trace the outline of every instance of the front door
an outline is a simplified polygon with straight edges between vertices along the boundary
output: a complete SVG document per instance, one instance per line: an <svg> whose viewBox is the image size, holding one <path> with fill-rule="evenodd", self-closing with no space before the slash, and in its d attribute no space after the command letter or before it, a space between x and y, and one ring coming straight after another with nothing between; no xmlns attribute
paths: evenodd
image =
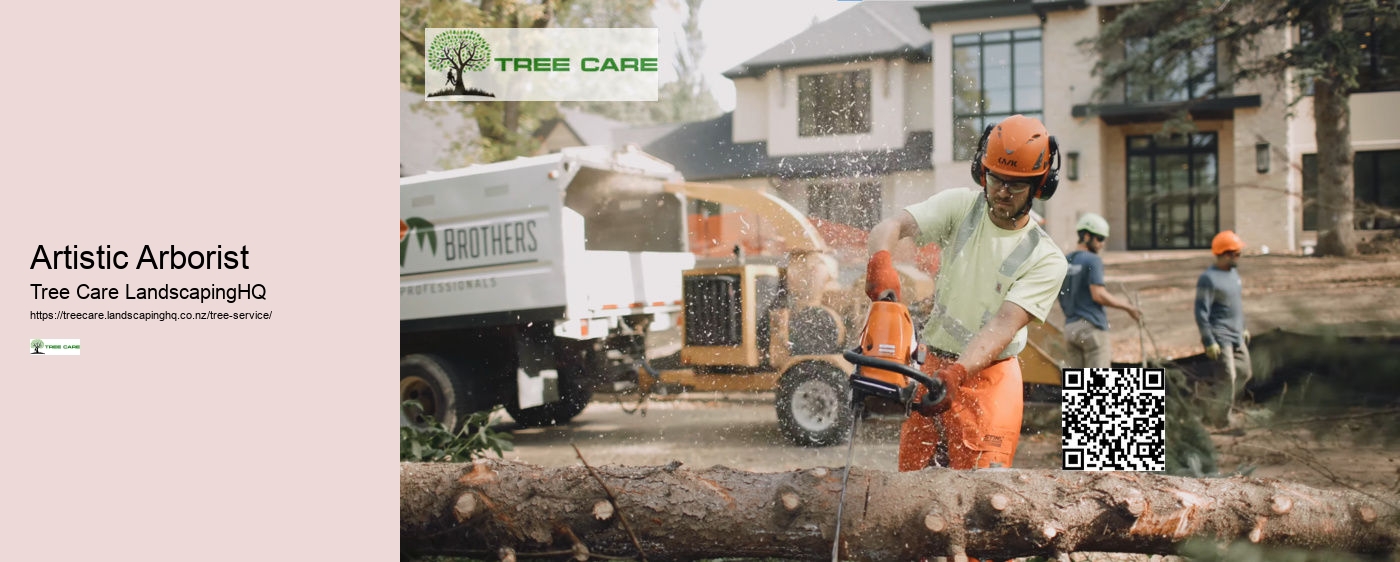
<svg viewBox="0 0 1400 562"><path fill-rule="evenodd" d="M1217 134L1212 132L1158 138L1150 135L1127 137L1127 186L1128 248L1132 250L1209 248L1211 240L1218 229L1218 155Z"/></svg>

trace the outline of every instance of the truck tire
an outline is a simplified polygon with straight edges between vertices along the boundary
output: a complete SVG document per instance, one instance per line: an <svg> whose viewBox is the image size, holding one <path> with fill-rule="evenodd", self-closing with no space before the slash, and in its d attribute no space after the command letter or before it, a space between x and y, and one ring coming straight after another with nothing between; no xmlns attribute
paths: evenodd
<svg viewBox="0 0 1400 562"><path fill-rule="evenodd" d="M431 354L411 354L401 359L400 403L407 400L415 400L422 406L419 412L407 412L404 417L411 424L422 426L428 415L454 433L458 432L473 411L471 390L465 380L458 375L449 363L439 356Z"/></svg>
<svg viewBox="0 0 1400 562"><path fill-rule="evenodd" d="M518 424L529 427L537 427L566 424L583 411L592 399L593 390L576 378L561 375L559 383L560 401L529 408L520 409L518 399L512 397L506 405L506 410Z"/></svg>
<svg viewBox="0 0 1400 562"><path fill-rule="evenodd" d="M780 378L776 400L776 406L780 430L785 438L800 446L815 447L828 446L843 443L849 436L852 419L852 411L848 378L842 370L833 365L818 361L804 361L788 369Z"/></svg>

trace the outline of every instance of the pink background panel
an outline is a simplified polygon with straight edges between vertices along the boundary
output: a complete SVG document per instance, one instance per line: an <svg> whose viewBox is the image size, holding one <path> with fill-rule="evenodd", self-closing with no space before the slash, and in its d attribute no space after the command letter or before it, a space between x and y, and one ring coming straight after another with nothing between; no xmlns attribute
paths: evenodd
<svg viewBox="0 0 1400 562"><path fill-rule="evenodd" d="M7 77L0 109L0 176L6 196L0 304L0 560L388 560L397 555L397 477L394 382L397 347L396 251L397 69L394 4L263 1L209 4L170 1L18 3L5 8L0 43ZM79 285L193 287L259 282L267 287L267 301L35 301L29 283L75 288ZM146 243L157 249L249 248L248 270L134 270L136 256ZM272 319L236 321L49 321L29 320L31 310L272 312ZM111 246L133 254L127 270L29 270L39 244L47 248ZM81 356L32 358L25 347L34 338L81 338Z"/></svg>

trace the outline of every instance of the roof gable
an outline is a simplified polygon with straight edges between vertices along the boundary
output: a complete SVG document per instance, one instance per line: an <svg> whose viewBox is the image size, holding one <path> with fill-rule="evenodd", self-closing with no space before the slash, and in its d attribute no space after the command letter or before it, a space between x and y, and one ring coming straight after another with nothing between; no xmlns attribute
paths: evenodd
<svg viewBox="0 0 1400 562"><path fill-rule="evenodd" d="M882 58L901 57L918 61L929 61L931 50L930 33L919 22L918 8L923 4L907 2L863 2L780 43L724 73L729 78L758 76L773 68L835 63Z"/></svg>

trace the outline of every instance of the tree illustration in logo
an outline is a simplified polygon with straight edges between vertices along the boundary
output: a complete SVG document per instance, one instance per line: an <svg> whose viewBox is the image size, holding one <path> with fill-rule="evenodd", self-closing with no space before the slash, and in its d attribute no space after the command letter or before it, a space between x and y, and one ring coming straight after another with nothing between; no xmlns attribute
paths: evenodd
<svg viewBox="0 0 1400 562"><path fill-rule="evenodd" d="M33 349L33 354L44 354L40 349L44 343L41 339L34 339L29 343Z"/></svg>
<svg viewBox="0 0 1400 562"><path fill-rule="evenodd" d="M401 219L400 229L401 267L404 265L409 242L413 234L417 234L418 245L421 251L425 241L429 244L432 253L436 255L436 234L434 225L425 219L418 217L411 217L407 219Z"/></svg>
<svg viewBox="0 0 1400 562"><path fill-rule="evenodd" d="M491 46L477 31L466 29L451 29L435 35L427 48L425 54L428 66L434 70L447 73L448 88L437 92L431 95L473 95L494 97L493 94L475 88L469 89L465 86L464 72L469 71L478 72L486 69L491 59Z"/></svg>

